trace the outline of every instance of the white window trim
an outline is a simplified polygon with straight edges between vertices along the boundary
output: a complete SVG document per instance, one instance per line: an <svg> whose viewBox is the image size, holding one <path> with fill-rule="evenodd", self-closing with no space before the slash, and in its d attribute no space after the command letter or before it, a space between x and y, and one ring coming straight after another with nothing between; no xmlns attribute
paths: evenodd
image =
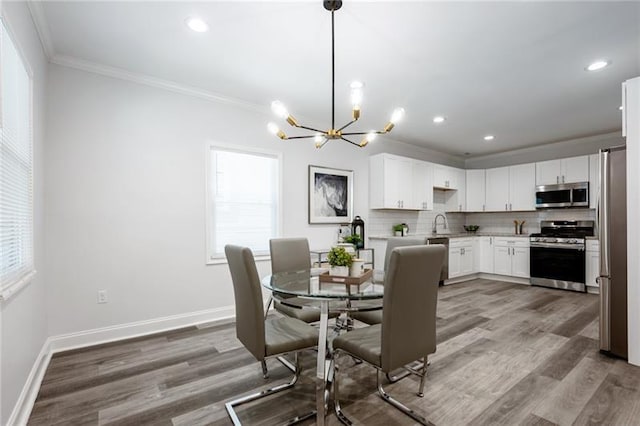
<svg viewBox="0 0 640 426"><path fill-rule="evenodd" d="M20 58L29 78L30 115L32 155L31 156L31 198L32 214L31 219L32 233L31 237L32 261L31 269L24 274L17 280L7 284L0 286L0 301L6 301L26 286L32 282L37 272L35 268L35 199L34 201L35 188L34 171L35 167L35 149L34 102L34 75L33 70L22 47L17 41L16 34L4 13L0 11L0 24L4 25L14 47Z"/></svg>
<svg viewBox="0 0 640 426"><path fill-rule="evenodd" d="M228 264L225 255L211 256L212 250L210 238L211 226L210 219L212 211L213 201L211 195L211 151L216 148L240 153L269 155L278 159L278 207L276 236L281 237L283 226L283 154L277 151L267 150L250 146L238 145L214 142L207 142L205 146L206 171L205 176L206 205L205 212L205 265ZM269 255L256 255L254 259L258 262L271 260Z"/></svg>

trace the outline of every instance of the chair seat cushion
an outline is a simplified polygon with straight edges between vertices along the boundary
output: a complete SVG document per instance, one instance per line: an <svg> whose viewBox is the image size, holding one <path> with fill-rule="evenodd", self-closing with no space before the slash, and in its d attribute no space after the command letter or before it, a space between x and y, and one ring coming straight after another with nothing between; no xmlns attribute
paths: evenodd
<svg viewBox="0 0 640 426"><path fill-rule="evenodd" d="M286 299L286 305L277 301L275 302L274 307L277 311L287 316L298 319L307 323L317 322L320 321L320 309L305 309L288 306L290 303L295 305L298 298ZM337 317L340 314L333 312L329 312L329 318ZM300 305L304 305L305 301L300 300ZM305 304L309 304L307 300Z"/></svg>
<svg viewBox="0 0 640 426"><path fill-rule="evenodd" d="M373 311L354 312L351 314L352 318L356 319L362 322L370 325L381 324L382 322L382 310L377 310Z"/></svg>
<svg viewBox="0 0 640 426"><path fill-rule="evenodd" d="M346 333L333 340L333 345L334 350L340 349L346 351L355 356L377 367L381 367L381 334L382 326L380 324L370 326L353 330Z"/></svg>
<svg viewBox="0 0 640 426"><path fill-rule="evenodd" d="M268 356L295 351L316 346L318 342L318 330L315 328L297 319L285 317L285 318L270 319L265 322L265 355Z"/></svg>

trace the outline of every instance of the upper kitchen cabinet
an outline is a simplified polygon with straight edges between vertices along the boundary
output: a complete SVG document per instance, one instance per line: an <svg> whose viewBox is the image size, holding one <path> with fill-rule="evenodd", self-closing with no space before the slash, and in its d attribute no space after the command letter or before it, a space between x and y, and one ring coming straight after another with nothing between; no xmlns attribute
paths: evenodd
<svg viewBox="0 0 640 426"><path fill-rule="evenodd" d="M370 209L379 209L429 210L433 208L432 169L430 163L390 154L379 154L370 157Z"/></svg>
<svg viewBox="0 0 640 426"><path fill-rule="evenodd" d="M462 169L450 168L450 182L455 182L454 190L449 190L445 191L445 210L448 212L462 212L466 211L466 171Z"/></svg>
<svg viewBox="0 0 640 426"><path fill-rule="evenodd" d="M464 184L464 179L460 183L460 171L464 172L465 171L451 167L438 164L433 164L433 176L434 174L433 187L441 189L458 189L459 185Z"/></svg>
<svg viewBox="0 0 640 426"><path fill-rule="evenodd" d="M422 210L433 210L433 166L429 163L417 160L412 160L412 175L413 173L412 187L413 191L412 204L415 209Z"/></svg>
<svg viewBox="0 0 640 426"><path fill-rule="evenodd" d="M485 169L479 170L466 170L466 211L471 212L478 212L485 211Z"/></svg>
<svg viewBox="0 0 640 426"><path fill-rule="evenodd" d="M486 170L486 184L485 211L530 211L535 210L535 167L533 163L489 169Z"/></svg>
<svg viewBox="0 0 640 426"><path fill-rule="evenodd" d="M589 181L589 156L574 157L535 163L536 169L536 185L544 185L568 183L583 182Z"/></svg>

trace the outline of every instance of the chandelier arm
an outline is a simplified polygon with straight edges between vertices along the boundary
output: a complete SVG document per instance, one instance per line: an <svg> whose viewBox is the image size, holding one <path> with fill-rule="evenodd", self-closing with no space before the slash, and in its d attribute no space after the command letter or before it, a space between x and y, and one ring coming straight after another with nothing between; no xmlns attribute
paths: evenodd
<svg viewBox="0 0 640 426"><path fill-rule="evenodd" d="M343 126L339 129L337 130L340 131L341 131L357 121L358 120L353 120L349 122Z"/></svg>
<svg viewBox="0 0 640 426"><path fill-rule="evenodd" d="M297 126L297 127L312 131L321 133L325 135L327 134L327 132L322 130L320 130L313 128L301 125Z"/></svg>
<svg viewBox="0 0 640 426"><path fill-rule="evenodd" d="M350 140L343 137L340 138L345 141L358 147L362 147L360 145Z"/></svg>
<svg viewBox="0 0 640 426"><path fill-rule="evenodd" d="M300 139L313 138L316 136L314 135L307 135L305 136L290 136L286 137L287 140L292 139Z"/></svg>
<svg viewBox="0 0 640 426"><path fill-rule="evenodd" d="M381 131L372 131L370 132L356 132L342 133L343 136L350 136L365 135L370 133L379 134L384 134L387 132Z"/></svg>

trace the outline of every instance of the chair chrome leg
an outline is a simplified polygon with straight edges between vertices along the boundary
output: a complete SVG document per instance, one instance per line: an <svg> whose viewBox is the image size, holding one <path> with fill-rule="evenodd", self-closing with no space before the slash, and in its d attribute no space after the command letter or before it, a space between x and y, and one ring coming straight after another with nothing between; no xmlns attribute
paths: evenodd
<svg viewBox="0 0 640 426"><path fill-rule="evenodd" d="M232 401L227 402L225 406L229 416L235 426L239 426L242 424L239 419L234 409L234 407L259 399L263 397L277 393L290 388L294 386L298 379L300 370L299 365L298 353L296 351L295 356L296 371L290 382L278 385L274 387L265 390L241 397ZM299 422L312 417L316 415L316 411L314 410L304 414L288 421L287 424L291 424Z"/></svg>
<svg viewBox="0 0 640 426"><path fill-rule="evenodd" d="M271 304L274 303L273 296L270 296L267 302L265 309L264 308L265 319L267 318Z"/></svg>
<svg viewBox="0 0 640 426"><path fill-rule="evenodd" d="M392 397L383 389L382 384L382 377L383 373L379 370L377 372L377 380L378 392L382 399L395 407L421 424L427 426L434 426L433 424L420 415L403 404Z"/></svg>
<svg viewBox="0 0 640 426"><path fill-rule="evenodd" d="M264 379L268 379L269 376L267 367L266 360L262 360L261 362L263 377Z"/></svg>
<svg viewBox="0 0 640 426"><path fill-rule="evenodd" d="M337 364L338 355L334 353L334 359L332 360L334 373L333 382L334 404L334 410L339 421L346 425L354 425L351 421L344 413L341 408L339 398L339 381L338 376L339 368Z"/></svg>
<svg viewBox="0 0 640 426"><path fill-rule="evenodd" d="M419 390L417 394L417 396L422 397L424 396L424 391L423 393L424 388L425 380L427 373L427 368L429 364L428 357L429 356L425 356L423 362L422 373L420 381Z"/></svg>

